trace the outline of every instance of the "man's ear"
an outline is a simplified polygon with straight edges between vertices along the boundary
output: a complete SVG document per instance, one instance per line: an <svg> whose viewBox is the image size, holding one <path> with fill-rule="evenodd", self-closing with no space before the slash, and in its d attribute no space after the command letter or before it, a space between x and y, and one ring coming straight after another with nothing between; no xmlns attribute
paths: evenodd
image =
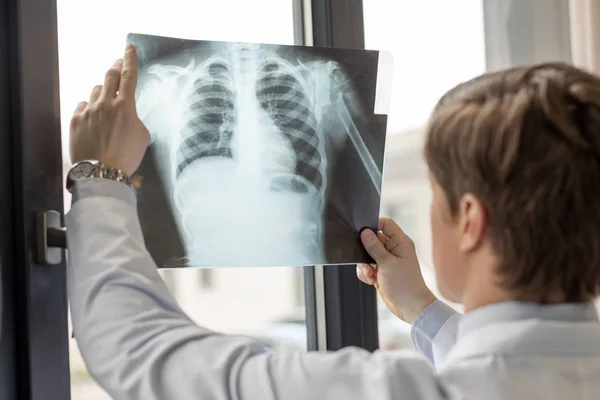
<svg viewBox="0 0 600 400"><path fill-rule="evenodd" d="M481 245L485 237L488 228L489 220L487 211L482 202L471 193L467 193L462 196L459 205L459 221L460 237L459 246L461 251L466 252L472 251Z"/></svg>

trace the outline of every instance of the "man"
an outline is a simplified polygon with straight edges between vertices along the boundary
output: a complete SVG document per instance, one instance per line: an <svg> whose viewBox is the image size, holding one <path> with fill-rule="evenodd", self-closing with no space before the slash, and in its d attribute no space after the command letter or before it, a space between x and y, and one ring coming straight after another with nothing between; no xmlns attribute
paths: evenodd
<svg viewBox="0 0 600 400"><path fill-rule="evenodd" d="M172 299L143 243L132 190L124 182L137 169L149 141L149 134L136 115L134 97L137 63L135 49L128 47L124 57L107 74L104 86L93 89L90 100L79 105L71 123L71 156L74 161L93 160L75 165L67 182L74 192L74 204L67 219L70 260L68 283L74 329L84 359L92 375L114 399L250 399L255 400L332 399L593 399L600 397L600 325L591 301L598 293L600 278L600 79L563 64L540 65L491 73L458 86L441 99L428 126L425 150L433 192L431 219L434 260L438 285L445 298L463 304L466 314L461 316L435 298L423 282L412 242L391 219L382 219L379 232L364 231L360 237L377 264L358 266L358 277L377 288L389 308L402 320L412 322L415 346L425 357L408 351L370 353L356 348L330 353L271 353L250 339L219 334L196 326ZM106 166L102 170L94 166L96 160Z"/></svg>

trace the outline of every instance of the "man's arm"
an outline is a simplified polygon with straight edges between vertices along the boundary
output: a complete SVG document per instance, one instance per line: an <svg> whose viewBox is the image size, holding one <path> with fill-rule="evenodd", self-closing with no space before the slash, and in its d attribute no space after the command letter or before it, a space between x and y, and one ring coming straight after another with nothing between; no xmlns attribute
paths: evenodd
<svg viewBox="0 0 600 400"><path fill-rule="evenodd" d="M410 352L379 352L374 354L354 348L332 353L271 353L259 344L247 338L224 335L199 327L184 313L168 291L145 247L137 215L133 192L125 185L108 180L95 179L77 183L74 195L75 202L67 218L69 254L68 286L74 330L82 355L91 374L115 400L202 399L237 399L244 400L347 399L388 398L403 399L436 399L440 397L434 374L426 361Z"/></svg>
<svg viewBox="0 0 600 400"><path fill-rule="evenodd" d="M455 343L460 315L450 307L438 300L425 283L418 260L414 243L395 221L384 216L380 221L378 234L367 229L361 232L361 239L364 247L376 264L358 264L357 269L357 276L364 283L375 286L383 301L390 311L400 319L412 325L412 339L414 347L436 365L440 365L446 355Z"/></svg>

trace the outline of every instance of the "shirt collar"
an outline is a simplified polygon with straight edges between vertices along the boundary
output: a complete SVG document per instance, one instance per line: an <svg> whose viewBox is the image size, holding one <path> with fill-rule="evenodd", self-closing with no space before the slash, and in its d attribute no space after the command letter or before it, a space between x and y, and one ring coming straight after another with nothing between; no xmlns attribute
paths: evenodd
<svg viewBox="0 0 600 400"><path fill-rule="evenodd" d="M577 322L598 321L598 315L595 307L593 303L565 303L549 305L542 305L538 303L518 302L504 302L485 306L466 313L462 318L459 324L458 331L458 336L462 337L467 334L492 323L518 321L533 319L548 321Z"/></svg>
<svg viewBox="0 0 600 400"><path fill-rule="evenodd" d="M581 357L593 355L600 356L600 324L598 324L598 315L592 303L546 305L518 302L507 302L479 308L463 315L460 320L455 344L439 366L440 370L460 360L493 354L498 355L503 354L536 355Z"/></svg>

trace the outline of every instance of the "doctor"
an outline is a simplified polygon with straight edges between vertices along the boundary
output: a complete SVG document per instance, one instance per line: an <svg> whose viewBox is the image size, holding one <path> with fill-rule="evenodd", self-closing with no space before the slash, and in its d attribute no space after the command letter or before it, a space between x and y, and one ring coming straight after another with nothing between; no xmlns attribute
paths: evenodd
<svg viewBox="0 0 600 400"><path fill-rule="evenodd" d="M538 65L491 73L458 86L440 99L427 130L425 150L433 193L431 220L434 261L439 289L447 299L463 304L466 314L461 316L435 298L423 282L412 242L392 220L383 218L378 232L363 231L362 242L378 264L358 267L359 279L376 286L388 307L400 318L413 324L414 345L421 354L409 351L371 353L355 348L329 353L274 353L247 338L225 335L199 327L189 319L169 293L145 247L136 212L136 201L127 178L136 170L149 142L149 134L135 113L136 60L135 48L128 47L123 58L108 71L104 85L94 88L88 101L78 105L71 123L71 158L77 163L69 173L68 184L75 201L67 218L69 251L68 286L74 329L86 364L94 378L115 400L202 399L278 400L453 399L600 399L600 326L593 304L600 282L600 79L563 64Z"/></svg>

